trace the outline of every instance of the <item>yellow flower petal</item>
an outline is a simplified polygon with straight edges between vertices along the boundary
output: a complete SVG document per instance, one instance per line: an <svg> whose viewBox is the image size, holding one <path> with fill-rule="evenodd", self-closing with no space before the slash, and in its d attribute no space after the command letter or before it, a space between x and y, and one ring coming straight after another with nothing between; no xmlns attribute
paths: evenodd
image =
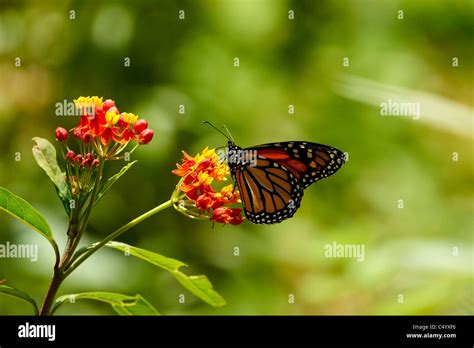
<svg viewBox="0 0 474 348"><path fill-rule="evenodd" d="M118 121L120 117L120 115L115 113L116 112L111 111L107 111L105 117L107 123L113 125L115 125Z"/></svg>
<svg viewBox="0 0 474 348"><path fill-rule="evenodd" d="M130 124L134 124L138 120L138 116L133 114L134 113L123 113L123 117L124 121Z"/></svg>
<svg viewBox="0 0 474 348"><path fill-rule="evenodd" d="M91 99L91 103L93 103L95 108L100 107L98 106L102 106L103 102L103 97L100 97L100 98L96 96L91 97L93 98L89 98Z"/></svg>

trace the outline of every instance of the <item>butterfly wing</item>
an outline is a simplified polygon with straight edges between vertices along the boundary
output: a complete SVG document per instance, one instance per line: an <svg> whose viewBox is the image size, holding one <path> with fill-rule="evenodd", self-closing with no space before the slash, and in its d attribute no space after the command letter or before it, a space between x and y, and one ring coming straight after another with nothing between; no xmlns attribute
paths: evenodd
<svg viewBox="0 0 474 348"><path fill-rule="evenodd" d="M245 214L248 220L257 224L269 224L278 223L294 215L300 204L303 194L303 190L298 180L287 168L277 163L264 159L258 158L256 162L256 166L247 166L244 168L237 168L233 174L234 179L238 186Z"/></svg>
<svg viewBox="0 0 474 348"><path fill-rule="evenodd" d="M285 142L265 144L249 148L244 150L257 150L258 157L278 162L292 172L301 183L302 188L305 189L313 183L317 181L332 175L341 168L345 161L345 154L336 148L322 144L309 142L292 141Z"/></svg>
<svg viewBox="0 0 474 348"><path fill-rule="evenodd" d="M249 221L259 224L267 224L278 223L293 216L300 205L305 188L317 181L333 174L345 163L344 153L337 149L326 145L308 142L298 142L294 141L266 144L243 149L248 154L256 153L256 161L249 161L244 165L229 164L234 180L238 186L246 216ZM238 151L242 149L233 145L231 150Z"/></svg>

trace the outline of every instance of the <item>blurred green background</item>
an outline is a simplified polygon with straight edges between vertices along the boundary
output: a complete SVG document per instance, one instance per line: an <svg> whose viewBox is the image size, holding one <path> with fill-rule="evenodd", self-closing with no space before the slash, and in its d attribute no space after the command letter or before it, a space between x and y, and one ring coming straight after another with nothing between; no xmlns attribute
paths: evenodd
<svg viewBox="0 0 474 348"><path fill-rule="evenodd" d="M333 145L349 153L349 161L336 175L307 189L300 210L293 218L277 225L261 226L246 222L239 226L212 227L211 223L190 220L170 208L126 233L120 240L189 263L188 274L206 274L229 304L216 310L183 289L167 272L113 250L101 250L65 282L59 294L99 290L143 295L163 314L473 314L473 150L472 133L473 101L473 1L272 1L268 0L176 1L0 1L0 184L31 202L49 220L59 243L64 246L67 218L48 178L33 161L31 137L38 136L54 141L55 126L73 127L78 119L55 116L55 103L93 94L114 99L121 111L133 112L148 120L156 135L154 141L133 154L140 162L120 180L92 214L92 230L84 241L90 243L169 198L178 179L170 172L180 160L182 148L193 155L206 146L225 146L226 139L200 122L207 120L228 126L240 147L285 140L306 140ZM53 256L47 241L1 211L0 216L0 243L39 243L40 257L37 263L22 259L0 259L0 278L42 300L51 275ZM421 104L421 118L380 116L380 102L413 99ZM365 260L324 257L325 246L333 242L365 245ZM108 305L90 301L62 306L58 314L114 314ZM30 314L29 305L9 297L0 296L0 314ZM109 176L120 169L121 163L110 163L105 170ZM180 293L186 294L186 304L177 302ZM178 19L179 10L185 10L185 20ZM397 208L399 198L404 200L404 209ZM15 67L15 57L21 58L21 67ZM130 57L130 67L124 67L124 58ZM179 105L185 105L185 114L179 114ZM234 247L240 247L240 256L234 256ZM234 58L239 57L240 67L234 67ZM294 105L294 115L288 112L289 105ZM349 66L342 65L345 57L349 58ZM453 56L458 58L458 66L453 66ZM18 151L22 161L14 161ZM294 19L287 18L293 9ZM460 160L453 161L455 151ZM293 293L294 303L287 301Z"/></svg>

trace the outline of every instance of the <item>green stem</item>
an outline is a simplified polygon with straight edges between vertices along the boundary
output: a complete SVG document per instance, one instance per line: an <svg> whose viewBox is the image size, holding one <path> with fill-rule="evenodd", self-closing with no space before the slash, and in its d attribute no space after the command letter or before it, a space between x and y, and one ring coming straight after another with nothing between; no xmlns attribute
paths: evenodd
<svg viewBox="0 0 474 348"><path fill-rule="evenodd" d="M106 159L102 159L100 162L97 174L95 179L94 186L92 193L90 197L89 204L86 210L82 219L82 223L79 230L79 234L81 234L85 229L89 221L91 212L94 205L94 202L96 197L99 190L99 186L103 171L105 160Z"/></svg>
<svg viewBox="0 0 474 348"><path fill-rule="evenodd" d="M73 255L79 243L83 233L87 226L89 221L91 212L96 198L99 190L99 186L104 166L105 160L100 162L100 164L96 176L92 193L89 200L89 203L82 219L81 218L82 222L77 230L72 237L72 242L66 254L61 263L61 266L63 270L66 265L66 268Z"/></svg>
<svg viewBox="0 0 474 348"><path fill-rule="evenodd" d="M58 268L60 270L64 267L65 261L71 257L74 251L74 242L77 236L78 230L78 223L73 220L69 223L69 225L67 233L68 237L61 261Z"/></svg>
<svg viewBox="0 0 474 348"><path fill-rule="evenodd" d="M101 241L90 246L87 251L80 255L77 259L73 259L69 267L67 267L64 273L64 278L71 274L75 269L87 259L98 250L106 244L119 236L128 230L133 227L154 215L163 210L172 206L172 202L173 201L169 200L152 209L129 222L108 235Z"/></svg>
<svg viewBox="0 0 474 348"><path fill-rule="evenodd" d="M68 231L68 239L66 247L64 251L62 259L58 266L58 259L56 262L52 279L51 281L40 312L40 315L50 315L50 313L53 302L61 284L66 277L64 271L70 260L73 256L75 250L88 223L93 205L97 194L103 170L104 162L106 161L101 161L97 174L93 190L89 202L89 204L82 220L82 224L78 225L78 211L80 211L79 206L74 209L76 209L70 221Z"/></svg>
<svg viewBox="0 0 474 348"><path fill-rule="evenodd" d="M57 244L54 241L53 246L53 247L55 255L55 261L54 270L58 269L59 268L60 260L60 252Z"/></svg>

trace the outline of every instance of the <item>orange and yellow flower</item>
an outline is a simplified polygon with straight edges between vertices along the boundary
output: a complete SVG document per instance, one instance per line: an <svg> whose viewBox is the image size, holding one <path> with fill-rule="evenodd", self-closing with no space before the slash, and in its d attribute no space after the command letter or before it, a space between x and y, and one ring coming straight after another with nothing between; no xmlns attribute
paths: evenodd
<svg viewBox="0 0 474 348"><path fill-rule="evenodd" d="M120 113L114 101L110 99L103 101L103 97L80 97L74 100L76 106L81 112L81 118L79 124L71 130L76 139L85 143L92 143L101 156L110 158L119 153L131 140L140 144L147 144L153 139L154 133L148 126L147 121L132 113L124 112Z"/></svg>
<svg viewBox="0 0 474 348"><path fill-rule="evenodd" d="M175 204L175 208L183 213L192 217L206 217L213 221L221 223L240 224L244 219L241 214L242 209L229 207L240 202L239 191L232 184L225 186L218 191L215 190L212 185L215 182L221 182L226 180L229 173L229 169L225 161L221 160L215 150L206 147L202 152L193 157L183 151L183 155L182 164L177 164L177 169L171 171L182 178L180 182L177 186L177 192L182 194L189 204ZM194 211L185 208L190 205L198 209L197 215ZM184 200L176 198L180 195L174 195L177 201L184 203Z"/></svg>

